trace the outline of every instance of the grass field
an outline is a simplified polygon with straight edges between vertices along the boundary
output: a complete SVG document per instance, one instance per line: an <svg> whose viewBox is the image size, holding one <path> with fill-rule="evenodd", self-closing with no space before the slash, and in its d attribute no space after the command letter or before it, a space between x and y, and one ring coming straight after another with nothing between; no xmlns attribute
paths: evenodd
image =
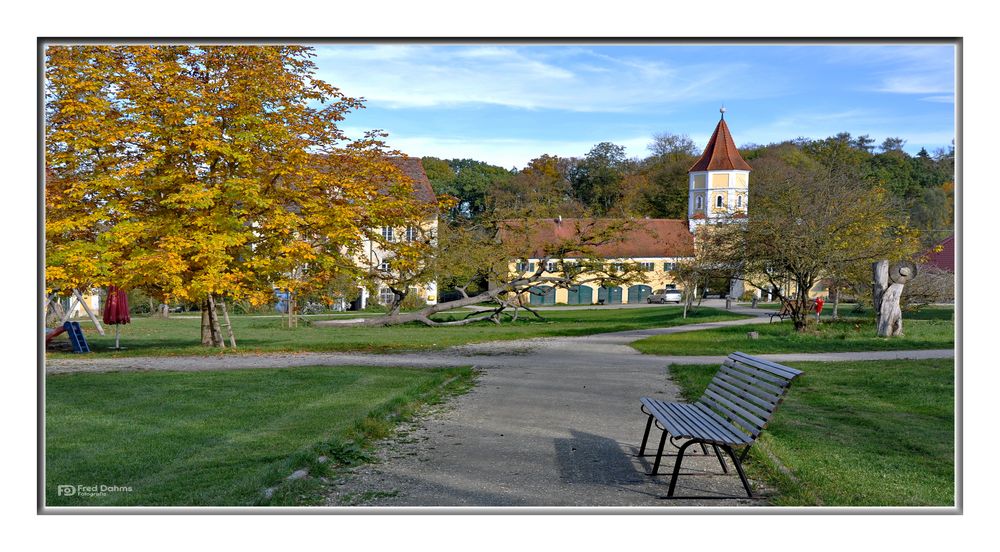
<svg viewBox="0 0 1000 552"><path fill-rule="evenodd" d="M725 355L737 350L753 354L802 352L800 353L924 349L948 349L954 347L954 325L952 308L927 308L920 312L904 316L904 336L891 338L876 337L874 321L865 317L849 317L834 321L826 319L820 324L810 324L804 332L796 332L790 321L746 325L695 332L654 336L632 343L633 347L643 353L663 355ZM759 332L759 339L749 339L746 334L751 331Z"/></svg>
<svg viewBox="0 0 1000 552"><path fill-rule="evenodd" d="M370 442L388 435L399 422L412 416L418 407L468 389L475 374L470 368L420 369L374 367L311 367L307 368L244 370L209 372L135 372L53 375L46 376L46 505L51 506L216 506L314 504L322 500L320 481L314 477L290 481L284 479L296 469L309 468L312 475L330 475L340 468L365 461ZM129 487L130 491L109 492L106 496L59 496L58 485L114 486ZM277 487L270 500L261 493L268 487ZM316 462L320 454L332 459L329 463Z"/></svg>
<svg viewBox="0 0 1000 552"><path fill-rule="evenodd" d="M684 320L681 307L666 306L634 309L608 309L543 311L544 320L539 320L524 312L517 322L498 325L488 322L452 327L429 327L416 323L390 327L315 327L300 323L299 328L283 328L281 318L267 317L235 316L232 320L238 347L235 351L240 353L294 351L351 351L384 352L437 349L473 342L552 336L569 336L742 318L743 316L716 309L700 308ZM126 350L119 352L108 351L114 343L114 328L106 328L106 336L100 336L89 322L81 323L94 355L116 356L203 354L219 354L219 350L200 346L200 320L196 318L173 318L167 319L136 317L122 329L121 343ZM50 357L71 357L73 353L50 353ZM229 347L222 352L235 352Z"/></svg>
<svg viewBox="0 0 1000 552"><path fill-rule="evenodd" d="M930 360L820 363L787 363L806 372L796 380L772 422L752 450L747 467L751 477L765 479L780 492L772 503L787 506L954 506L954 365L951 359ZM670 377L681 386L686 401L698 398L719 366L715 365L671 365Z"/></svg>

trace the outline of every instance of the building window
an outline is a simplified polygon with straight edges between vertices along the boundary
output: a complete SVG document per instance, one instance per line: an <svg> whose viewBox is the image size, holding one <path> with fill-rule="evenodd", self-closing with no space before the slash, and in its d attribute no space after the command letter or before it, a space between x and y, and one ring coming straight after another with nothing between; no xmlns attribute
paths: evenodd
<svg viewBox="0 0 1000 552"><path fill-rule="evenodd" d="M668 272L674 270L676 263L672 262L665 262L663 266L663 271Z"/></svg>
<svg viewBox="0 0 1000 552"><path fill-rule="evenodd" d="M394 233L393 228L388 226L381 227L381 234L384 239L389 242L394 242Z"/></svg>
<svg viewBox="0 0 1000 552"><path fill-rule="evenodd" d="M381 287L379 294L379 300L381 304L388 305L392 303L395 298L394 292L388 287Z"/></svg>
<svg viewBox="0 0 1000 552"><path fill-rule="evenodd" d="M723 199L722 195L718 195L716 199L716 207L720 208L723 207Z"/></svg>
<svg viewBox="0 0 1000 552"><path fill-rule="evenodd" d="M698 209L702 209L703 207L703 203L702 198L700 195L695 197L695 208Z"/></svg>
<svg viewBox="0 0 1000 552"><path fill-rule="evenodd" d="M641 265L641 269L646 272L652 272L654 269L654 263L652 262L642 262Z"/></svg>
<svg viewBox="0 0 1000 552"><path fill-rule="evenodd" d="M390 269L390 264L388 260L383 260L378 266L379 270L384 272L388 272Z"/></svg>
<svg viewBox="0 0 1000 552"><path fill-rule="evenodd" d="M741 208L742 206L742 195L738 195L737 198L736 206L737 208Z"/></svg>
<svg viewBox="0 0 1000 552"><path fill-rule="evenodd" d="M518 262L515 269L519 272L534 272L535 266L533 262Z"/></svg>
<svg viewBox="0 0 1000 552"><path fill-rule="evenodd" d="M408 226L405 232L405 238L407 242L412 242L417 239L418 233L416 227L412 226Z"/></svg>
<svg viewBox="0 0 1000 552"><path fill-rule="evenodd" d="M556 272L557 270L557 263L555 262L551 262L551 261L547 263L547 271L550 272Z"/></svg>

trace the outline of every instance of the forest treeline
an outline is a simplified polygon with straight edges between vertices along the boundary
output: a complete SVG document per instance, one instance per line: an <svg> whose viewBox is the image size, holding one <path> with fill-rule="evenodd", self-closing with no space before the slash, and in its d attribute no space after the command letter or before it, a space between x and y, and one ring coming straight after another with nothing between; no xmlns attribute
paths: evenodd
<svg viewBox="0 0 1000 552"><path fill-rule="evenodd" d="M608 142L597 143L583 158L541 155L520 169L508 169L473 159L441 159L424 156L423 164L435 191L458 198L458 204L449 215L453 219L474 219L489 214L529 211L538 216L574 216L586 213L612 217L622 216L681 219L687 217L688 170L702 152L688 136L664 133L653 136L646 158L627 157L623 146ZM929 152L922 148L915 156L904 151L905 139L889 137L879 145L867 135L855 136L845 132L820 140L800 138L767 145L747 144L739 148L742 155L751 165L764 159L801 168L811 168L844 174L872 186L879 186L889 191L898 207L908 215L910 226L920 231L924 245L935 244L953 232L954 212L954 146ZM753 205L754 187L751 175L749 203Z"/></svg>

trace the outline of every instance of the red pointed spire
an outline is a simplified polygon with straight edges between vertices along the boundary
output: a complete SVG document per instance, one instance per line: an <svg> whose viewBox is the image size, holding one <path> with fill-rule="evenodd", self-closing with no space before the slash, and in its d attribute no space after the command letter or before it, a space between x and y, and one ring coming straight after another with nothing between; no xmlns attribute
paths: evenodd
<svg viewBox="0 0 1000 552"><path fill-rule="evenodd" d="M751 166L740 156L724 118L724 112L701 157L688 171L692 172L718 170L752 170Z"/></svg>

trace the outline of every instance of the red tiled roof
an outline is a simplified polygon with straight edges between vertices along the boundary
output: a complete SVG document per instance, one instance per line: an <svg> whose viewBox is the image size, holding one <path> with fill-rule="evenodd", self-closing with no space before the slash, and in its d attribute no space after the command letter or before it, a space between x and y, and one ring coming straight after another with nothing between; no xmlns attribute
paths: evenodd
<svg viewBox="0 0 1000 552"><path fill-rule="evenodd" d="M954 273L955 261L954 237L953 234L932 248L925 254L926 258L925 264L933 266L949 272ZM933 250L940 246L941 250L937 252Z"/></svg>
<svg viewBox="0 0 1000 552"><path fill-rule="evenodd" d="M596 246L592 249L594 254L602 258L672 257L689 257L694 255L694 239L685 220L667 219L641 219L636 221L622 240ZM555 219L537 219L529 222L527 230L521 225L523 221L509 221L509 225L501 225L500 241L517 243L525 240L530 253L524 253L535 258L543 256L545 245L561 242L572 239L593 224L597 227L611 223L613 219L578 219L570 218L559 221Z"/></svg>
<svg viewBox="0 0 1000 552"><path fill-rule="evenodd" d="M421 159L417 157L394 157L389 160L413 181L413 187L416 198L420 201L431 203L436 202L436 196L423 167Z"/></svg>
<svg viewBox="0 0 1000 552"><path fill-rule="evenodd" d="M701 157L688 171L692 172L718 170L752 170L751 166L740 156L724 118L720 120Z"/></svg>

